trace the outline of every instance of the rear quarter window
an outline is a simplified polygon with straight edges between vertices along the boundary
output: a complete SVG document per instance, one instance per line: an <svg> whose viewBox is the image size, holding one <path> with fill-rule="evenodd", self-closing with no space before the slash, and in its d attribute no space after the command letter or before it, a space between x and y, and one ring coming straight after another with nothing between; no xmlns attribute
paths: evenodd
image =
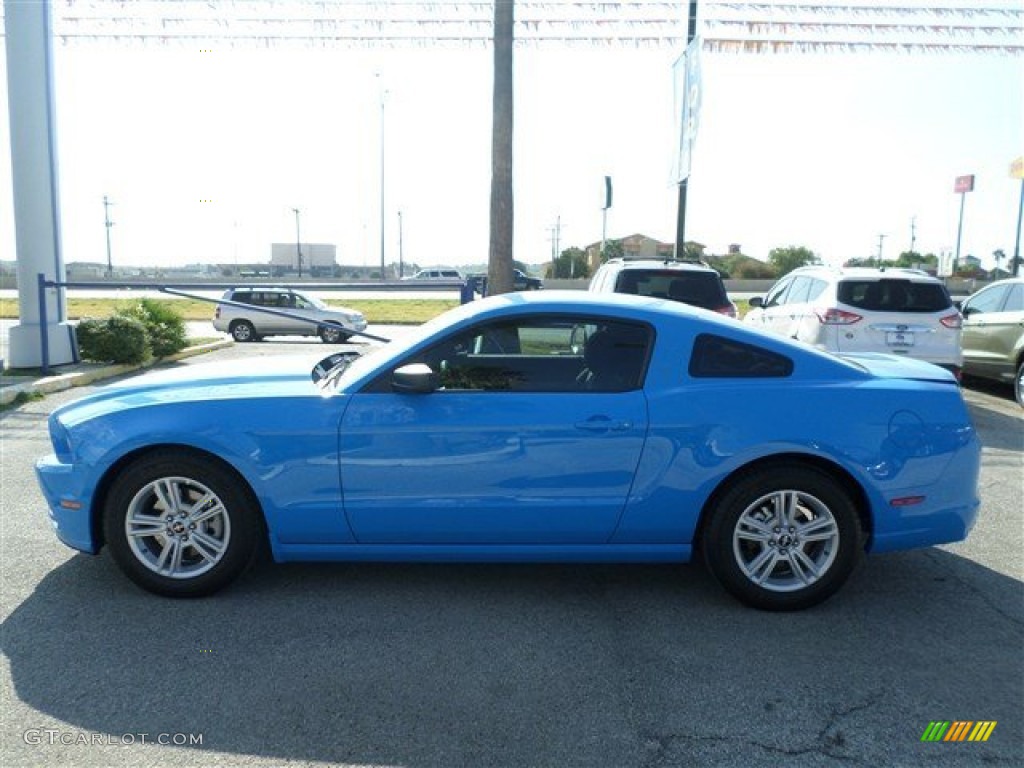
<svg viewBox="0 0 1024 768"><path fill-rule="evenodd" d="M688 369L690 376L696 378L781 378L791 376L794 366L791 359L784 355L750 344L712 334L701 334L696 337Z"/></svg>
<svg viewBox="0 0 1024 768"><path fill-rule="evenodd" d="M953 304L944 284L897 279L861 280L854 279L841 281L838 286L837 297L839 302L865 311L933 313L949 309Z"/></svg>

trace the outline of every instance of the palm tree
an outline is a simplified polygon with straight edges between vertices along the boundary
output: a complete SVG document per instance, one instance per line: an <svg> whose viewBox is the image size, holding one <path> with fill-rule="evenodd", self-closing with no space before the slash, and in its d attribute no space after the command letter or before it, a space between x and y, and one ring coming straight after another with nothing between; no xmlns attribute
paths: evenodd
<svg viewBox="0 0 1024 768"><path fill-rule="evenodd" d="M492 170L490 208L490 235L488 277L488 293L492 295L513 291L513 243L514 221L513 170L513 61L514 35L514 0L494 0L494 68L492 146Z"/></svg>

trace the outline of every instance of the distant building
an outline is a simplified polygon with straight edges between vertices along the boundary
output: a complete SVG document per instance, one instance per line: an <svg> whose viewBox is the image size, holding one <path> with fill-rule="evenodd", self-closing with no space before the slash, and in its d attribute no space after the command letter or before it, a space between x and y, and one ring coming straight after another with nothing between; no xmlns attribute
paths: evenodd
<svg viewBox="0 0 1024 768"><path fill-rule="evenodd" d="M297 249L297 243L272 243L270 267L272 272L278 276L287 273L319 274L328 275L333 274L337 266L336 257L337 247L333 244L311 243L301 243ZM299 262L299 254L301 250L301 266Z"/></svg>
<svg viewBox="0 0 1024 768"><path fill-rule="evenodd" d="M665 243L641 234L634 234L620 239L623 257L629 259L645 258L656 259L672 258L675 248L674 243ZM588 262L592 270L601 264L601 243L597 242L587 246L585 250Z"/></svg>

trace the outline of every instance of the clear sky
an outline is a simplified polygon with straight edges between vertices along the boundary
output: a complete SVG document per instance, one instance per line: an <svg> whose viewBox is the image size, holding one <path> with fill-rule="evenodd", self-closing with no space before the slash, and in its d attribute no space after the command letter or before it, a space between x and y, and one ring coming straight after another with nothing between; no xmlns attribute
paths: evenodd
<svg viewBox="0 0 1024 768"><path fill-rule="evenodd" d="M482 263L488 256L492 56L490 49L442 50L304 51L92 46L55 48L64 260L106 262L102 197L113 200L113 262L145 266L269 261L271 242L295 242L295 208L300 208L302 241L336 243L341 264L380 264L380 88L386 88L384 125L387 262L398 260L398 211L402 212L403 258L422 265ZM719 254L737 242L747 254L764 260L773 246L806 245L828 262L877 255L881 234L885 258L909 248L913 219L919 252L954 250L960 199L952 190L956 175L976 174L976 191L967 195L961 253L978 255L988 266L997 247L1012 255L1021 182L1009 178L1009 163L1024 152L1024 61L1018 57L921 54L742 55L704 53L703 109L690 183L687 236ZM677 192L670 178L673 144L672 50L609 47L596 50L516 49L515 257L530 264L550 260L552 230L560 216L562 248L600 241L604 175L614 178L614 203L608 217L608 238L640 233L671 242L675 235ZM14 259L9 155L0 159L0 254ZM0 141L8 146L5 71Z"/></svg>

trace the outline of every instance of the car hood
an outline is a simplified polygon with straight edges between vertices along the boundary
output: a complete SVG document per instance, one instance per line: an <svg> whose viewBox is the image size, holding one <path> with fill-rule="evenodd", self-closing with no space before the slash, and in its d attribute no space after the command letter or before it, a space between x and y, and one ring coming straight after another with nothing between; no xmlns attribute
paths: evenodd
<svg viewBox="0 0 1024 768"><path fill-rule="evenodd" d="M235 399L278 398L292 396L320 397L321 393L311 380L311 370L318 358L306 356L260 358L184 366L150 373L106 386L91 395L68 404L55 411L54 415L68 426L114 411L171 403Z"/></svg>
<svg viewBox="0 0 1024 768"><path fill-rule="evenodd" d="M889 379L905 379L946 383L957 385L957 380L951 372L937 365L911 358L879 353L863 353L859 354L840 354L842 359L860 367L876 378Z"/></svg>

